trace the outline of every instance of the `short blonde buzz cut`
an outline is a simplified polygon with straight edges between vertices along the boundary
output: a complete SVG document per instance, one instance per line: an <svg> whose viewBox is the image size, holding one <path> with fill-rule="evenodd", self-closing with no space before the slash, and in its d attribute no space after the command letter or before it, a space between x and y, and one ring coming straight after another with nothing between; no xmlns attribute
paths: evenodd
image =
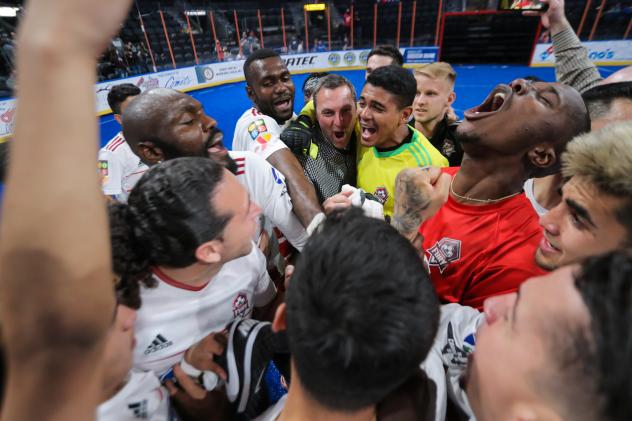
<svg viewBox="0 0 632 421"><path fill-rule="evenodd" d="M567 150L562 156L562 173L565 178L578 177L588 181L604 193L624 199L625 205L620 209L616 211L617 220L627 229L630 244L632 239L632 190L632 122L622 122L609 125L600 130L580 135L567 144Z"/></svg>
<svg viewBox="0 0 632 421"><path fill-rule="evenodd" d="M455 82L456 76L456 72L450 64L446 62L432 62L434 63L425 64L414 68L414 74L415 76L419 75L428 77L434 79L444 79L448 81L452 89Z"/></svg>

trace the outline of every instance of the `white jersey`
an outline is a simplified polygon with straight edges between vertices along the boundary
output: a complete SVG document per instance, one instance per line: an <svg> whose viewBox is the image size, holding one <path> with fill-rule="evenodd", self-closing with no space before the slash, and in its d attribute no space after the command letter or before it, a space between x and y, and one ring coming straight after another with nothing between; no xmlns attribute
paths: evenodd
<svg viewBox="0 0 632 421"><path fill-rule="evenodd" d="M134 350L134 369L155 372L159 377L181 360L186 350L212 332L220 332L234 319L251 317L254 307L260 307L270 302L276 296L276 290L267 273L265 257L253 243L252 251L247 255L224 264L219 273L206 284L197 288L185 285L168 277L158 269L154 269L154 277L158 282L157 288L141 288L142 306L138 312L135 327L136 346Z"/></svg>
<svg viewBox="0 0 632 421"><path fill-rule="evenodd" d="M291 121L290 119L281 127L273 118L261 113L254 108L251 108L244 112L237 122L235 128L232 146L232 149L238 151L251 151L263 158L266 159L275 152L287 147L280 138L283 129L287 127Z"/></svg>
<svg viewBox="0 0 632 421"><path fill-rule="evenodd" d="M139 157L135 155L120 131L116 136L109 141L104 147L99 150L98 159L98 166L102 179L102 189L105 195L113 196L117 201L126 202L130 192L137 182L148 169L146 165L142 163Z"/></svg>
<svg viewBox="0 0 632 421"><path fill-rule="evenodd" d="M107 401L97 407L97 421L134 421L138 420L161 421L166 421L170 420L170 406L169 394L166 388L162 387L158 379L154 373L150 372L138 372L132 371L126 384L117 394Z"/></svg>
<svg viewBox="0 0 632 421"><path fill-rule="evenodd" d="M261 207L263 215L284 234L285 238L300 252L308 239L307 234L304 228L294 213L292 203L286 187L284 176L264 159L249 151L229 151L230 156L237 162L237 170L236 175L240 183L246 188L252 201Z"/></svg>
<svg viewBox="0 0 632 421"><path fill-rule="evenodd" d="M438 332L430 352L433 356L428 358L435 358L439 357L446 368L446 372L448 395L469 417L471 421L475 419L469 404L465 391L461 387L459 382L467 367L469 355L474 351L476 344L476 334L479 327L484 321L484 314L473 308L456 304L441 305L441 314Z"/></svg>
<svg viewBox="0 0 632 421"><path fill-rule="evenodd" d="M542 206L537 200L535 196L534 187L534 179L529 179L524 182L523 189L527 198L528 198L532 206L538 215L540 217L547 213L549 210Z"/></svg>

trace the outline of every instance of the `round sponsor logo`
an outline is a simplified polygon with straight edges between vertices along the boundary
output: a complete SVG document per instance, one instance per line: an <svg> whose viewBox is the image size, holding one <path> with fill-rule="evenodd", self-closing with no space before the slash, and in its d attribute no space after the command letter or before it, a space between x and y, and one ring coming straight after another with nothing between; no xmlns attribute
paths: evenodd
<svg viewBox="0 0 632 421"><path fill-rule="evenodd" d="M350 65L354 64L356 57L354 52L348 51L350 52L345 53L343 58L345 63L345 64Z"/></svg>
<svg viewBox="0 0 632 421"><path fill-rule="evenodd" d="M359 60L360 62L365 64L367 63L369 51L362 51L359 56Z"/></svg>
<svg viewBox="0 0 632 421"><path fill-rule="evenodd" d="M340 62L340 55L337 53L331 53L328 58L328 61L330 65L334 65L335 66L339 64Z"/></svg>
<svg viewBox="0 0 632 421"><path fill-rule="evenodd" d="M209 81L213 79L214 75L212 68L208 67L206 67L203 72L205 80Z"/></svg>

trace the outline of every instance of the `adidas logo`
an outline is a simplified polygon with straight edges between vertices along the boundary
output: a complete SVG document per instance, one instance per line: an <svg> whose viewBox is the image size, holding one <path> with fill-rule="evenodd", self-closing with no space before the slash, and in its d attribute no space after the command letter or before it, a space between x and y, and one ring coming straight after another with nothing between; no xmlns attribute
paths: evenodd
<svg viewBox="0 0 632 421"><path fill-rule="evenodd" d="M168 347L173 345L173 342L168 340L162 335L158 334L152 342L146 349L143 354L147 355L162 350Z"/></svg>
<svg viewBox="0 0 632 421"><path fill-rule="evenodd" d="M135 418L142 419L147 419L149 414L148 415L147 401L146 399L141 401L128 404L128 408L134 413Z"/></svg>

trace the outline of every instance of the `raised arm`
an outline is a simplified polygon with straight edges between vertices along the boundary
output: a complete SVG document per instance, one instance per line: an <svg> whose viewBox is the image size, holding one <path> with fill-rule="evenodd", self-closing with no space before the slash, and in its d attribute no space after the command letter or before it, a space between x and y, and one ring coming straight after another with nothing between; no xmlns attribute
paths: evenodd
<svg viewBox="0 0 632 421"><path fill-rule="evenodd" d="M94 84L96 80L96 58L126 15L131 0L29 0L19 32L17 53L19 90L18 113L0 231L0 288L3 341L9 375L1 415L3 420L88 420L93 418L101 390L101 357L104 339L115 312L106 212L94 161L97 151L97 127L94 109Z"/></svg>
<svg viewBox="0 0 632 421"><path fill-rule="evenodd" d="M268 162L277 169L285 176L286 182L295 212L303 226L307 227L318 213L322 213L322 208L320 207L314 186L310 182L305 175L302 167L292 152L289 149L285 148L275 152L267 158Z"/></svg>

